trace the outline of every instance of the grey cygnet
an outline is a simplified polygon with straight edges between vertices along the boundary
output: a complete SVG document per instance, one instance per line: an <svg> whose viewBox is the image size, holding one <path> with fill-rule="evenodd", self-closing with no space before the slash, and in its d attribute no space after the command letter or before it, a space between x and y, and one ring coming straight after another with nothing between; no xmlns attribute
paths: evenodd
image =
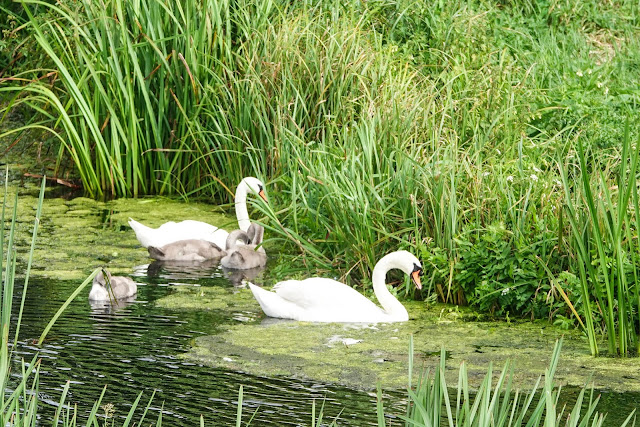
<svg viewBox="0 0 640 427"><path fill-rule="evenodd" d="M94 278L92 288L89 294L89 300L98 301L107 301L113 299L120 299L130 297L137 293L137 285L133 280L127 277L119 276L113 276L107 271L110 284L110 290L102 270Z"/></svg>
<svg viewBox="0 0 640 427"><path fill-rule="evenodd" d="M267 257L263 247L261 245L263 239L264 229L262 226L252 223L246 233L241 230L235 230L229 234L226 243L226 256L221 259L220 264L224 267L231 269L248 269L265 266ZM244 243L244 245L236 243L239 239Z"/></svg>
<svg viewBox="0 0 640 427"><path fill-rule="evenodd" d="M164 261L202 261L212 259L217 259L222 257L226 254L224 250L214 243L204 240L190 239L173 242L158 248L159 247L148 246L149 256L154 259Z"/></svg>

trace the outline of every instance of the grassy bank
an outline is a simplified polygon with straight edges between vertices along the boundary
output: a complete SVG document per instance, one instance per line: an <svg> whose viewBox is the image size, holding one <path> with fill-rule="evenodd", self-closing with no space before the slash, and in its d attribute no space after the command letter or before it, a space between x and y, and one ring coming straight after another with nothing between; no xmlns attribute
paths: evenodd
<svg viewBox="0 0 640 427"><path fill-rule="evenodd" d="M638 216L634 161L639 133L637 71L640 56L637 5L633 2L491 2L485 1L429 2L298 2L294 4L264 0L189 3L63 2L34 17L26 31L45 55L36 69L21 68L11 80L0 81L0 93L9 98L8 109L37 110L28 126L58 140L61 159L72 158L87 193L94 195L134 196L149 193L207 196L222 202L230 201L229 191L246 174L266 178L273 211L264 213L269 236L298 257L301 270L339 271L346 281L368 288L370 271L381 254L400 248L412 249L430 267L424 297L474 305L502 316L547 317L567 326L583 324L596 355L595 336L605 331L609 337L608 353L637 354L638 305L636 223Z"/></svg>

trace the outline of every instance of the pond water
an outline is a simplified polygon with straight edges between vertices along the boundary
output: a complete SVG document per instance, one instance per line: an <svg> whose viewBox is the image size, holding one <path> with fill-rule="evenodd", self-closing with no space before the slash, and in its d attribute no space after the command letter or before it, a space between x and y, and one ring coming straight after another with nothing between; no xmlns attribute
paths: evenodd
<svg viewBox="0 0 640 427"><path fill-rule="evenodd" d="M79 283L75 281L40 279L31 281L27 294L19 344L14 353L14 372L19 372L20 358L29 360L38 352L42 361L39 392L42 400L51 406L44 405L41 414L46 418L51 417L66 381L72 382L68 402L77 403L80 417L85 418L106 384L107 388L102 404L111 403L116 407L116 417L124 418L140 391L145 391L137 416L156 390L148 420L155 420L162 410L164 425L197 425L202 414L208 425L233 425L236 416L238 389L241 384L244 388L243 417L245 421L257 410L253 425L310 425L312 405L315 400L317 411L324 404L325 419L338 418L338 425L377 425L375 410L375 394L341 386L290 378L258 376L243 372L205 366L185 360L180 355L188 351L197 337L216 333L232 324L256 325L261 321L254 312L211 310L173 311L159 307L154 302L171 292L171 286L234 287L223 272L214 268L179 273L162 267L143 265L134 269L132 276L139 284L137 299L116 308L101 304L91 304L83 297L75 300L51 331L42 347L34 345L47 322ZM618 393L603 391L598 410L609 412L607 425L619 425L638 404L638 393ZM404 425L394 414L403 414L405 408L404 391L392 391L384 394L388 425ZM578 392L577 388L564 388L561 400L573 404ZM19 304L22 293L19 287L13 304Z"/></svg>
<svg viewBox="0 0 640 427"><path fill-rule="evenodd" d="M50 332L43 346L39 348L33 344L50 318L79 283L75 281L47 280L33 280L28 287L19 345L15 350L15 372L19 372L19 357L29 361L37 351L42 359L40 394L45 401L53 403L58 401L66 381L71 380L70 402L79 404L80 414L86 416L106 384L107 388L103 403L114 403L117 416L125 416L140 391L145 391L142 402L147 402L152 392L157 390L151 409L155 413L162 407L164 425L197 425L201 414L208 423L215 421L215 425L232 425L235 421L239 385L244 386L244 415L245 421L258 409L253 425L310 425L313 400L317 410L324 404L325 417L334 418L339 414L340 425L375 425L375 397L370 393L327 384L292 379L260 377L240 372L208 367L185 361L178 356L188 350L195 337L218 332L225 324L257 322L252 313L211 311L176 312L158 307L153 302L169 293L168 284L197 285L205 287L234 287L221 271L213 269L179 274L155 268L150 276L147 265L136 267L133 277L140 284L136 301L115 309L101 304L91 306L84 296L76 299ZM15 303L19 304L22 292L16 292ZM396 394L394 400L398 406L401 402ZM53 414L53 407L43 412Z"/></svg>

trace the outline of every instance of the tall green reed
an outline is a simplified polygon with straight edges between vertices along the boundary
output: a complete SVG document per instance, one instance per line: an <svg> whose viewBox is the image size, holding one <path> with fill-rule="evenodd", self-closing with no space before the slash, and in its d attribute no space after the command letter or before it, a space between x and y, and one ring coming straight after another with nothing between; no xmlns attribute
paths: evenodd
<svg viewBox="0 0 640 427"><path fill-rule="evenodd" d="M19 93L13 100L14 105L28 105L41 113L41 120L25 127L47 130L60 140L63 154L73 159L86 191L93 196L108 194L117 196L159 193L183 192L197 187L202 177L194 146L201 143L201 124L196 118L203 101L203 87L208 73L216 73L229 58L230 41L229 2L191 2L187 8L178 3L108 1L52 4L38 1L28 1L23 4L30 18L35 39L51 61L54 70L33 70L14 77L24 83L20 86L4 86L1 91ZM49 13L35 17L29 12L31 4L49 8ZM53 84L39 80L39 74L50 73Z"/></svg>
<svg viewBox="0 0 640 427"><path fill-rule="evenodd" d="M466 364L462 363L459 370L457 386L450 389L445 378L446 367L445 363L446 355L445 350L441 350L440 363L431 375L428 369L420 378L414 389L409 388L409 405L406 416L401 416L407 426L499 426L523 425L530 426L538 426L543 425L547 427L563 425L572 426L605 426L605 414L597 413L596 408L600 398L585 387L580 391L572 408L558 404L562 388L556 388L554 384L555 371L558 365L562 344L561 340L556 342L548 368L545 369L544 380L540 376L529 391L522 391L513 385L513 365L508 361L500 373L495 373L490 365L488 371L477 390L471 392ZM620 426L635 425L634 410Z"/></svg>
<svg viewBox="0 0 640 427"><path fill-rule="evenodd" d="M636 179L637 174L640 144L632 145L627 124L619 159L615 165L605 164L593 156L588 157L582 144L578 142L577 165L560 165L566 197L567 210L577 256L576 262L580 275L582 298L585 303L586 330L592 354L598 354L594 320L601 317L606 328L608 353L626 356L639 353L640 347L637 334L639 320L636 312L640 304L638 285L638 245L636 236L640 212ZM576 177L577 184L571 185L570 172Z"/></svg>
<svg viewBox="0 0 640 427"><path fill-rule="evenodd" d="M13 298L15 286L17 257L15 242L18 197L17 192L13 201L13 212L10 220L6 217L8 202L8 169L5 174L5 184L2 209L2 214L0 220L0 280L2 284L0 324L0 388L2 392L0 396L0 422L4 425L12 424L19 425L35 426L37 422L37 410L38 400L36 391L38 384L40 363L35 355L29 363L21 362L21 381L14 385L10 383L11 375L11 361L19 338L19 326L24 307L25 297L24 293L27 289L35 242L41 215L45 184L45 179L42 183L27 266L24 279L23 294L18 311L18 322L15 326L15 333L12 345L9 337L13 308ZM8 239L5 247L5 224L8 229ZM13 386L13 391L8 393L9 388Z"/></svg>

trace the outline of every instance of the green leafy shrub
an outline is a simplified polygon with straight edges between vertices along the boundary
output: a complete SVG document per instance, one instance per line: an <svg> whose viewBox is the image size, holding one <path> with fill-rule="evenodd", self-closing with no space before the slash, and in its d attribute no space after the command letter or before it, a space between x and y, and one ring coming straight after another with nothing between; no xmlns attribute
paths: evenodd
<svg viewBox="0 0 640 427"><path fill-rule="evenodd" d="M550 310L545 299L549 288L547 275L537 258L532 246L519 244L512 238L512 234L505 228L504 224L499 223L490 226L485 230L478 232L478 236L471 241L459 242L459 260L456 264L455 281L463 290L470 304L480 309L500 315L529 314L533 317L547 316Z"/></svg>

